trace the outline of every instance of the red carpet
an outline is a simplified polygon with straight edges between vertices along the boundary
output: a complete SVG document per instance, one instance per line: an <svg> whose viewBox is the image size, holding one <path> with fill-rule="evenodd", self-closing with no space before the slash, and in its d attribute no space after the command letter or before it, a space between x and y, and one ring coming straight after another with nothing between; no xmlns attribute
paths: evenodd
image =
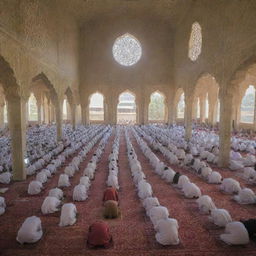
<svg viewBox="0 0 256 256"><path fill-rule="evenodd" d="M94 221L102 218L102 198L103 192L106 187L106 181L108 174L108 157L111 150L114 137L111 137L97 169L96 174L89 191L89 198L84 202L75 203L79 213L77 222L73 226L62 228L58 227L60 212L45 216L41 214L40 207L49 190L57 185L59 174L63 172L64 167L48 182L44 191L37 196L28 196L26 192L30 178L25 182L9 184L10 190L4 194L7 204L6 213L0 217L0 255L20 256L51 255L74 255L117 256L134 255L138 256L151 255L163 256L172 255L176 256L205 255L240 255L256 255L256 244L252 242L246 246L229 247L219 240L219 236L223 231L209 222L207 216L199 213L195 200L185 199L178 190L169 185L154 173L149 163L140 150L135 140L132 139L136 152L141 162L148 181L152 186L154 193L158 198L161 204L169 209L170 215L178 220L179 226L180 245L164 247L156 243L154 237L155 233L149 219L146 215L138 198L131 178L126 151L125 139L122 132L119 160L120 168L119 173L120 193L120 206L123 218L115 220L108 220L114 241L114 247L106 250L91 250L86 247L86 239L89 225ZM256 207L240 205L231 200L231 196L222 194L218 189L218 185L209 185L201 179L188 171L172 165L172 168L186 174L194 182L199 185L203 193L212 197L218 207L227 209L235 221L244 218L255 217ZM44 232L42 239L38 243L31 245L20 245L16 240L17 231L25 218L34 214L41 218ZM64 190L66 197L64 202L72 202L73 187L77 184L82 173L97 146L97 144L82 164L79 172L71 180L72 186ZM233 176L236 175L229 171L221 170L222 175ZM156 154L163 159L160 153ZM238 181L242 180L235 176Z"/></svg>

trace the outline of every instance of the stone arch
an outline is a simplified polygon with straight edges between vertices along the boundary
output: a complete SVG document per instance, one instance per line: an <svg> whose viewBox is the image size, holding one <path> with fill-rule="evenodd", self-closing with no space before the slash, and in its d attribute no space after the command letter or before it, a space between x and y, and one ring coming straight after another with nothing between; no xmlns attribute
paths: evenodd
<svg viewBox="0 0 256 256"><path fill-rule="evenodd" d="M175 119L184 119L185 115L185 92L183 88L178 88L175 94L174 100L174 104L175 112L174 110L175 115Z"/></svg>
<svg viewBox="0 0 256 256"><path fill-rule="evenodd" d="M214 76L209 73L204 73L199 76L199 77L196 82L195 85L193 92L193 108L194 118L195 116L196 111L197 105L196 107L197 100L199 97L200 107L200 122L206 122L206 121L211 124L215 124L217 120L217 109L218 103L217 103L219 91L219 85L216 80ZM208 110L208 113L206 113L206 110Z"/></svg>
<svg viewBox="0 0 256 256"><path fill-rule="evenodd" d="M167 109L166 102L166 97L165 93L164 93L159 90L155 90L150 94L150 98L148 108L148 120L151 121L166 122ZM159 109L158 113L154 112L156 113L152 112L154 111L154 106L152 106L152 98L154 94L158 94L160 95L162 99L159 100L159 103L160 105L162 100L163 106ZM159 119L158 117L159 115Z"/></svg>
<svg viewBox="0 0 256 256"><path fill-rule="evenodd" d="M137 118L138 116L137 111L138 109L136 99L137 99L136 94L132 91L128 89L125 90L119 93L117 101L117 107L116 105L117 111L117 123L119 123L128 124L126 123L134 124L138 121ZM122 102L127 105L126 106L120 107L120 104L122 104L120 98L120 97L125 94L128 94L132 96L134 98L127 99L127 102Z"/></svg>

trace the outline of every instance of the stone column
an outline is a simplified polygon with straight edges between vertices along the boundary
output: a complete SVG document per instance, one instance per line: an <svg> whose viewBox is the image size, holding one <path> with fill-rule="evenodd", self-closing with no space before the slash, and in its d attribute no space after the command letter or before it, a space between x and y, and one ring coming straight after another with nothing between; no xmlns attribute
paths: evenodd
<svg viewBox="0 0 256 256"><path fill-rule="evenodd" d="M227 91L227 89L224 89L220 91L220 126L219 124L220 130L219 134L220 140L219 165L221 167L228 167L229 165L230 154L231 138L231 133L232 113L232 100L233 96L231 90Z"/></svg>
<svg viewBox="0 0 256 256"><path fill-rule="evenodd" d="M253 130L256 131L256 85L255 88L255 95L254 100L255 98L254 112L254 119Z"/></svg>
<svg viewBox="0 0 256 256"><path fill-rule="evenodd" d="M205 95L203 96L201 96L200 99L200 123L204 123L205 122L206 110L206 99Z"/></svg>
<svg viewBox="0 0 256 256"><path fill-rule="evenodd" d="M193 96L194 95L186 93L188 94L185 94L185 138L186 140L190 140L192 135L192 118L193 100Z"/></svg>
<svg viewBox="0 0 256 256"><path fill-rule="evenodd" d="M3 128L4 126L4 104L0 104L0 128Z"/></svg>
<svg viewBox="0 0 256 256"><path fill-rule="evenodd" d="M25 142L26 138L25 119L25 111L26 105L25 101L17 96L11 96L7 98L8 102L8 123L10 131L11 141L12 163L13 175L13 179L17 181L24 180L26 179L26 172L24 163L25 147L26 147Z"/></svg>
<svg viewBox="0 0 256 256"><path fill-rule="evenodd" d="M75 129L76 127L76 105L74 104L73 103L71 107L70 105L71 109L71 120L72 128Z"/></svg>
<svg viewBox="0 0 256 256"><path fill-rule="evenodd" d="M55 104L56 123L56 126L57 140L58 141L62 140L62 105L64 104L57 102Z"/></svg>

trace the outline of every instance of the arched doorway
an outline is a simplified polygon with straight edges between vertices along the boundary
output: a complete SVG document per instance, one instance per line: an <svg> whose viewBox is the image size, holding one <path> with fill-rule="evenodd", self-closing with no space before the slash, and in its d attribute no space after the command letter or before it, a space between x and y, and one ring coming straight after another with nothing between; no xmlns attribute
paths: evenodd
<svg viewBox="0 0 256 256"><path fill-rule="evenodd" d="M130 92L124 92L119 95L119 102L117 106L117 124L135 124L136 122L136 99L134 94Z"/></svg>
<svg viewBox="0 0 256 256"><path fill-rule="evenodd" d="M164 122L165 120L165 97L162 93L158 92L155 92L151 94L150 98L150 102L148 108L148 120L152 122Z"/></svg>
<svg viewBox="0 0 256 256"><path fill-rule="evenodd" d="M89 103L89 121L96 122L103 122L104 120L104 96L100 93L96 92L90 96Z"/></svg>

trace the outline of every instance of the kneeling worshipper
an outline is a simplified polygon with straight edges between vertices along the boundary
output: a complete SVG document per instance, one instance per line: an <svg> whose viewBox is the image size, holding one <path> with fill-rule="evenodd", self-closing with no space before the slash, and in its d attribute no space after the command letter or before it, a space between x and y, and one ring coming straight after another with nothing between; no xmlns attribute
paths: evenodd
<svg viewBox="0 0 256 256"><path fill-rule="evenodd" d="M118 202L113 200L109 200L104 202L104 212L103 214L104 218L110 218L108 219L117 218L120 216L120 211L118 206Z"/></svg>
<svg viewBox="0 0 256 256"><path fill-rule="evenodd" d="M157 233L155 235L157 242L163 245L175 245L179 244L178 228L179 228L177 220L172 218L169 218L165 219L160 219L157 223L155 229Z"/></svg>
<svg viewBox="0 0 256 256"><path fill-rule="evenodd" d="M202 213L208 214L214 209L216 209L216 207L210 196L206 195L204 195L198 198L196 202L198 203L199 208Z"/></svg>
<svg viewBox="0 0 256 256"><path fill-rule="evenodd" d="M249 188L245 188L241 190L240 190L238 195L236 195L234 196L234 200L241 204L255 204L256 202L256 196L254 192L250 189Z"/></svg>
<svg viewBox="0 0 256 256"><path fill-rule="evenodd" d="M103 202L110 200L117 201L117 203L119 199L118 198L118 193L116 189L112 187L108 187L105 191L103 197Z"/></svg>
<svg viewBox="0 0 256 256"><path fill-rule="evenodd" d="M20 228L18 232L16 240L20 243L22 244L27 243L34 243L41 239L41 238L43 234L40 217L32 216L27 218L26 219Z"/></svg>
<svg viewBox="0 0 256 256"><path fill-rule="evenodd" d="M244 245L249 243L249 235L247 230L245 226L242 222L234 221L235 222L228 223L225 228L225 233L220 235L220 239L226 243L230 245Z"/></svg>
<svg viewBox="0 0 256 256"><path fill-rule="evenodd" d="M89 227L89 231L87 243L87 246L92 249L103 248L110 248L113 244L113 240L108 226L105 222L101 221L96 221Z"/></svg>

